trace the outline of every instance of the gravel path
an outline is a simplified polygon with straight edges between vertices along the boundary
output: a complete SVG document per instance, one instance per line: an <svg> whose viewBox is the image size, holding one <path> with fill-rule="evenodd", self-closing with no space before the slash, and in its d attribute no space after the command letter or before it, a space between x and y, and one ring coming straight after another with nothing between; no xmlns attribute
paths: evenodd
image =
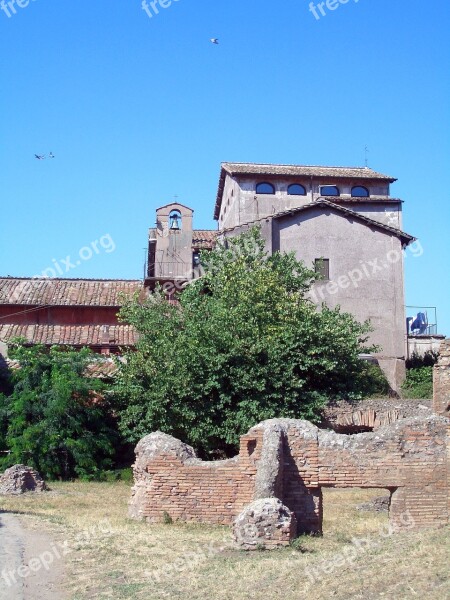
<svg viewBox="0 0 450 600"><path fill-rule="evenodd" d="M46 534L39 531L26 529L17 516L10 513L0 512L0 600L64 600L65 596L60 589L60 585L63 578L63 560L51 538Z"/></svg>

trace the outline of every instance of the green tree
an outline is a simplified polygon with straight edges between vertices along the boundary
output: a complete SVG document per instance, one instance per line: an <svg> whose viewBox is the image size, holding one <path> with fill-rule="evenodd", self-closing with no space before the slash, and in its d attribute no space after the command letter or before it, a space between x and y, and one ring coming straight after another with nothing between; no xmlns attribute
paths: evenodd
<svg viewBox="0 0 450 600"><path fill-rule="evenodd" d="M254 229L219 246L211 252L202 254L203 275L186 287L179 296L179 305L169 305L160 289L142 304L137 300L125 302L120 317L135 327L140 335L136 351L128 353L117 384L116 392L119 403L120 429L128 441L135 442L144 435L158 429L187 441L206 454L215 449L234 451L240 435L261 420L276 417L294 417L315 420L327 399L358 396L359 375L364 368L357 354L374 350L364 346L371 326L356 322L352 315L322 306L319 311L306 297L317 275L289 254L266 255L259 230Z"/></svg>
<svg viewBox="0 0 450 600"><path fill-rule="evenodd" d="M0 467L5 468L16 463L25 463L36 468L46 478L96 477L101 470L110 466L118 433L111 416L111 405L104 395L104 384L99 380L85 377L86 366L95 359L89 349L75 351L57 347L47 348L38 345L27 347L19 343L13 345L10 350L11 357L19 361L20 367L12 372L12 390L11 395L0 395L0 457Z"/></svg>

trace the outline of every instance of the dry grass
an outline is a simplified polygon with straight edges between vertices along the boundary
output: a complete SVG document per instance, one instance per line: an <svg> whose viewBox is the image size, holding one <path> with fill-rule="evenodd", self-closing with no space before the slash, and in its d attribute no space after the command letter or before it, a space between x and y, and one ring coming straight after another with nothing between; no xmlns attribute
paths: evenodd
<svg viewBox="0 0 450 600"><path fill-rule="evenodd" d="M67 586L71 600L98 598L159 600L163 598L197 600L260 600L270 599L296 600L313 596L317 599L379 598L398 599L414 598L443 600L450 597L448 529L404 533L385 537L379 534L386 531L387 518L385 514L368 513L355 510L355 505L381 493L375 490L325 490L324 537L301 537L295 547L278 551L246 553L232 550L227 547L230 538L229 529L177 524L153 526L128 520L125 513L130 488L124 484L67 483L52 485L53 491L41 496L25 496L13 499L3 499L1 508L19 513L27 527L46 529L59 542L66 540L72 551L66 557ZM109 528L113 533L102 532Z"/></svg>

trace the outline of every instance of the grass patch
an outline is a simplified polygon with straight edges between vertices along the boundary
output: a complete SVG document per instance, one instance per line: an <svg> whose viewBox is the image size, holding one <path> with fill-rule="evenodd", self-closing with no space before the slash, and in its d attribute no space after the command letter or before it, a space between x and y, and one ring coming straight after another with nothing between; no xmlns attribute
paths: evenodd
<svg viewBox="0 0 450 600"><path fill-rule="evenodd" d="M441 600L450 597L448 566L450 555L448 528L403 533L383 538L380 533L387 522L386 514L356 511L355 506L380 494L380 490L324 490L324 537L301 536L288 548L279 551L246 553L229 548L230 532L229 528L174 523L169 527L165 525L149 525L127 519L127 504L130 492L130 486L118 480L110 483L51 483L52 491L44 495L2 499L0 508L18 513L27 526L48 531L57 542L67 541L72 550L66 557L67 589L72 600L102 599L147 600L171 599L176 600L264 600L268 598L290 600L313 597L320 599L423 598Z"/></svg>

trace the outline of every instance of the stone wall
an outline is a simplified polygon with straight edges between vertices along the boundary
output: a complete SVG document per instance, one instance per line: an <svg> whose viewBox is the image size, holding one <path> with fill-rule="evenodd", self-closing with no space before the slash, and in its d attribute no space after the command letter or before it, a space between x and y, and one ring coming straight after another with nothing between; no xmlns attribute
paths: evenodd
<svg viewBox="0 0 450 600"><path fill-rule="evenodd" d="M433 372L433 409L436 414L446 416L450 416L450 339L446 339L441 343L439 360L434 367Z"/></svg>
<svg viewBox="0 0 450 600"><path fill-rule="evenodd" d="M293 513L296 532L322 532L322 487L386 488L391 494L389 518L397 531L404 526L411 527L411 518L415 527L447 524L449 515L448 492L448 419L436 415L402 420L373 432L349 436L321 430L307 421L284 419L273 419L257 425L241 438L239 456L226 461L204 462L197 458L193 449L170 436L157 432L143 438L136 448L135 483L130 504L130 516L154 522L163 521L165 512L174 520L224 524L231 524L250 502L276 497Z"/></svg>
<svg viewBox="0 0 450 600"><path fill-rule="evenodd" d="M372 431L384 426L392 424L399 420L416 416L427 416L432 414L431 400L384 399L371 398L356 402L341 401L329 404L323 409L320 427L334 430L338 433L359 433Z"/></svg>

